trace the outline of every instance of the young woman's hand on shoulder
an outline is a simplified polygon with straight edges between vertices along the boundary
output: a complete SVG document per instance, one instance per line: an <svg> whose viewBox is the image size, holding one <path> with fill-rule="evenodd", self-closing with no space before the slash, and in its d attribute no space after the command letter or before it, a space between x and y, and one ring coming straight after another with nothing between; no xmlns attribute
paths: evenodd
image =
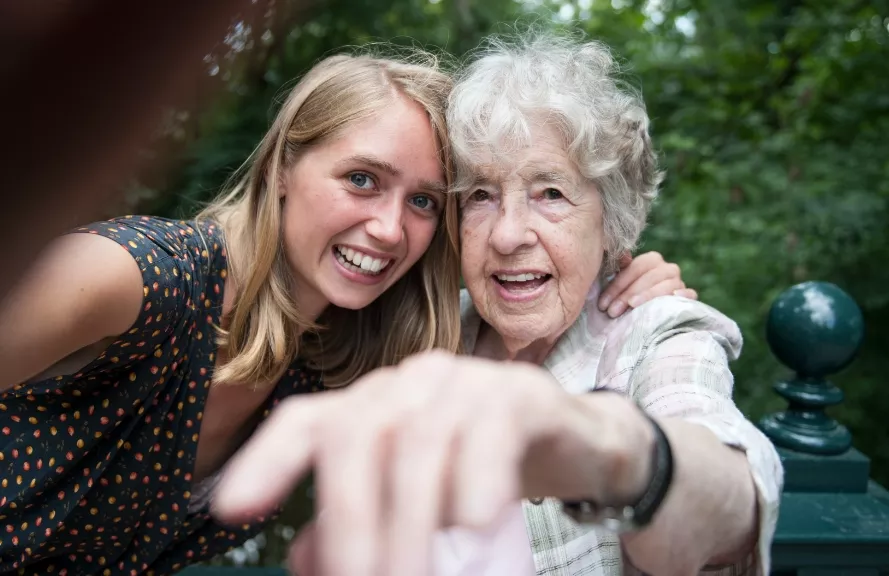
<svg viewBox="0 0 889 576"><path fill-rule="evenodd" d="M0 392L30 379L56 376L75 372L97 355L105 340L128 330L137 319L143 298L142 276L138 265L131 255L113 240L93 234L74 233L60 237L43 251L30 269L26 270L12 290L0 304Z"/></svg>

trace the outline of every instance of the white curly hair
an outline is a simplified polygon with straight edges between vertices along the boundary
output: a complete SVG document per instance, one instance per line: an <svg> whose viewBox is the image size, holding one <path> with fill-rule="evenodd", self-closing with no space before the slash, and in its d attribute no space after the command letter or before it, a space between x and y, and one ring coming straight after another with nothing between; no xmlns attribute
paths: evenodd
<svg viewBox="0 0 889 576"><path fill-rule="evenodd" d="M470 62L456 77L456 84L449 97L447 121L455 165L454 192L466 192L473 184L477 171L473 158L493 156L508 163L510 151L530 145L533 128L542 122L557 126L564 136L567 153L582 175L594 183L602 198L604 213L605 258L602 274L614 274L621 254L635 248L663 177L648 133L649 119L641 96L618 79L618 67L607 46L597 41L584 41L550 32L535 32L513 37L491 36L470 57Z"/></svg>

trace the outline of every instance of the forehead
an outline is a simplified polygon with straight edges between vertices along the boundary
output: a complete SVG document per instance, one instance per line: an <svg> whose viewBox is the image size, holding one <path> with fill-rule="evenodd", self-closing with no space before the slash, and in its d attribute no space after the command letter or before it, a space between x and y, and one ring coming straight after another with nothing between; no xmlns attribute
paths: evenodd
<svg viewBox="0 0 889 576"><path fill-rule="evenodd" d="M461 163L468 176L474 181L499 182L510 179L520 179L527 182L546 181L579 184L581 179L579 171L568 153L567 147L561 133L553 127L544 126L533 129L525 145L516 145L502 144L495 146L490 145L482 149L477 149Z"/></svg>
<svg viewBox="0 0 889 576"><path fill-rule="evenodd" d="M326 144L329 154L346 158L358 158L373 159L381 168L395 176L431 180L442 180L444 176L441 153L437 135L426 112L419 104L405 98L395 98L385 111L376 112L362 119L347 123L337 130Z"/></svg>

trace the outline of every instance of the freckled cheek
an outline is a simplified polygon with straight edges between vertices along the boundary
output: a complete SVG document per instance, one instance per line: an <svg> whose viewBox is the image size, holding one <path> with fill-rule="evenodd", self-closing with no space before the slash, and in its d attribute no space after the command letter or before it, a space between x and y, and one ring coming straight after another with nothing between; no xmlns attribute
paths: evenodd
<svg viewBox="0 0 889 576"><path fill-rule="evenodd" d="M487 242L485 233L477 226L464 218L461 224L460 242L461 252L461 270L465 283L470 287L477 284L479 280L484 278L485 259Z"/></svg>
<svg viewBox="0 0 889 576"><path fill-rule="evenodd" d="M410 218L405 225L405 240L407 244L408 254L408 258L411 264L415 262L429 249L434 238L438 223L438 219L430 218L419 217L415 218Z"/></svg>
<svg viewBox="0 0 889 576"><path fill-rule="evenodd" d="M308 238L304 238L300 231L305 229L304 223L305 221L301 216L290 209L285 209L281 224L281 231L283 238L284 247L289 256L297 251L297 247L305 240L311 240Z"/></svg>
<svg viewBox="0 0 889 576"><path fill-rule="evenodd" d="M475 209L465 210L461 216L460 225L461 242L467 242L471 241L471 237L477 238L485 234L485 230L489 230L496 217L496 212L482 208L473 208Z"/></svg>
<svg viewBox="0 0 889 576"><path fill-rule="evenodd" d="M487 226L484 218L472 215L461 219L460 234L461 252L476 252L484 248L486 243L487 231Z"/></svg>
<svg viewBox="0 0 889 576"><path fill-rule="evenodd" d="M561 248L558 258L558 265L561 274L560 287L560 296L567 309L572 313L582 305L589 291L599 274L602 261L602 246L594 237L585 237L566 242Z"/></svg>

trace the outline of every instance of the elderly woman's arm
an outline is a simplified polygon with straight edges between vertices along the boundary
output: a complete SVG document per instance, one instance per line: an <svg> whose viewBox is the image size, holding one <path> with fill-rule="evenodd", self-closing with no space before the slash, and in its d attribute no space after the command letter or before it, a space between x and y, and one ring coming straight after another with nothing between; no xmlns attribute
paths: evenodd
<svg viewBox="0 0 889 576"><path fill-rule="evenodd" d="M772 527L760 527L756 486L745 454L722 443L712 432L701 426L678 419L669 418L659 420L673 447L675 470L671 491L651 526L639 533L624 535L622 542L631 563L646 573L671 574L693 574L705 567L767 562L765 558L750 558L760 537L765 545L759 554L767 556L770 539L760 536L764 532L770 535Z"/></svg>
<svg viewBox="0 0 889 576"><path fill-rule="evenodd" d="M653 523L644 531L623 536L622 542L631 563L643 571L653 573L690 574L707 567L755 563L760 573L766 572L769 562L769 548L777 516L778 500L783 479L782 469L775 449L765 436L739 412L732 399L733 378L727 360L736 355L740 347L740 335L735 325L703 305L689 303L678 322L675 315L655 319L642 355L630 381L630 394L634 401L659 422L671 442L675 466L672 486ZM658 307L635 312L650 316ZM638 418L638 426L648 425L643 418Z"/></svg>

